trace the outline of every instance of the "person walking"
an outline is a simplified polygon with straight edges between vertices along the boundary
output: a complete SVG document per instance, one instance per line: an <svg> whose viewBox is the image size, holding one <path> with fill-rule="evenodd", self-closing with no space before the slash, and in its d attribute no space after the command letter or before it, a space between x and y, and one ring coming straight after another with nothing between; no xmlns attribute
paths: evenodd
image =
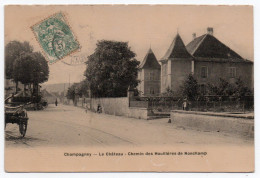
<svg viewBox="0 0 260 178"><path fill-rule="evenodd" d="M56 99L55 104L57 107L58 103L57 98Z"/></svg>
<svg viewBox="0 0 260 178"><path fill-rule="evenodd" d="M187 104L187 99L185 98L183 102L183 110L187 110L187 106L188 102Z"/></svg>

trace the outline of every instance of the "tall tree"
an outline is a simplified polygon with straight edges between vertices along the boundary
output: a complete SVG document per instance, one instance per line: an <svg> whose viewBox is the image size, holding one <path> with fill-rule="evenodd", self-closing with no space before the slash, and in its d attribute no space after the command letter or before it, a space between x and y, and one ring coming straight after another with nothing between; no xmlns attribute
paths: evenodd
<svg viewBox="0 0 260 178"><path fill-rule="evenodd" d="M22 55L26 53L32 53L33 51L33 47L28 43L30 42L24 42L14 41L10 41L5 47L5 77L8 79L13 79L13 63L14 63L16 59L20 58L21 56Z"/></svg>
<svg viewBox="0 0 260 178"><path fill-rule="evenodd" d="M189 74L181 86L180 85L179 93L182 96L188 99L188 100L192 100L192 101L196 100L200 93L199 92L199 87L197 81L192 75L193 74Z"/></svg>
<svg viewBox="0 0 260 178"><path fill-rule="evenodd" d="M29 52L28 53L24 53L14 61L13 68L12 77L15 82L20 82L25 85L29 85L33 84L33 91L37 93L38 91L38 84L47 81L49 76L49 68L47 62L40 52Z"/></svg>
<svg viewBox="0 0 260 178"><path fill-rule="evenodd" d="M73 100L74 103L75 98L78 93L78 89L79 83L75 83L69 87L67 92L67 96L66 94L67 99L69 99Z"/></svg>
<svg viewBox="0 0 260 178"><path fill-rule="evenodd" d="M14 66L15 60L21 58L21 55L23 55L27 53L31 53L33 52L33 48L28 42L10 41L5 47L5 78L8 79L14 79ZM14 80L16 84L16 93L18 90L18 80Z"/></svg>
<svg viewBox="0 0 260 178"><path fill-rule="evenodd" d="M79 91L78 92L80 97L85 96L85 97L89 97L89 89L87 80L85 80L81 81L78 85L78 89Z"/></svg>
<svg viewBox="0 0 260 178"><path fill-rule="evenodd" d="M137 74L138 66L140 62L135 59L136 54L130 49L127 42L109 41L103 40L98 42L94 53L88 57L88 61L86 62L87 66L85 73L86 78L89 83L90 88L93 96L98 97L123 97L127 95L127 91L128 87L134 88L138 85Z"/></svg>

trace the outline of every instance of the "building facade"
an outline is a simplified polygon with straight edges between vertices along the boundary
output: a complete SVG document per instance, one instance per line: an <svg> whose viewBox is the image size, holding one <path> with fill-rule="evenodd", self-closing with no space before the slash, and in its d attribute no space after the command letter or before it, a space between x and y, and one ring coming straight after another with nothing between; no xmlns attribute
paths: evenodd
<svg viewBox="0 0 260 178"><path fill-rule="evenodd" d="M225 80L232 84L234 84L239 77L248 88L253 89L253 83L252 79L253 73L253 62L243 58L237 53L221 42L213 35L213 28L208 28L207 33L199 37L194 36L194 39L185 47L188 51L194 58L193 67L194 65L193 74L197 80L200 87L202 93L206 93L207 89L206 87L207 83L218 84L220 78Z"/></svg>
<svg viewBox="0 0 260 178"><path fill-rule="evenodd" d="M160 61L162 65L161 76L161 93L165 92L168 88L175 92L178 90L180 86L189 74L192 74L197 81L200 86L200 90L204 93L206 93L206 87L208 83L214 84L218 83L220 78L224 79L230 83L234 83L237 78L241 78L244 83L248 88L253 89L253 62L245 59L221 42L213 35L213 28L208 28L207 33L199 37L193 34L193 39L186 47L184 44L179 34L177 34L168 50L165 55Z"/></svg>
<svg viewBox="0 0 260 178"><path fill-rule="evenodd" d="M161 76L161 67L154 54L152 50L150 48L140 66L139 65L138 75L138 79L140 82L137 88L140 94L140 96L156 96L160 94Z"/></svg>

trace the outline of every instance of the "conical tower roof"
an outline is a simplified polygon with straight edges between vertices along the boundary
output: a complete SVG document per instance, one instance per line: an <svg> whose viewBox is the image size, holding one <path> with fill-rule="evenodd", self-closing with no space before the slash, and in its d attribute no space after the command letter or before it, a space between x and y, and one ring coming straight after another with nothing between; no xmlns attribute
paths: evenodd
<svg viewBox="0 0 260 178"><path fill-rule="evenodd" d="M156 58L151 48L150 48L147 53L143 61L142 62L139 67L141 69L145 68L154 69L160 69L161 67Z"/></svg>
<svg viewBox="0 0 260 178"><path fill-rule="evenodd" d="M166 53L162 59L163 60L165 60L177 58L192 58L191 54L188 52L179 34L177 32L177 34L170 46Z"/></svg>

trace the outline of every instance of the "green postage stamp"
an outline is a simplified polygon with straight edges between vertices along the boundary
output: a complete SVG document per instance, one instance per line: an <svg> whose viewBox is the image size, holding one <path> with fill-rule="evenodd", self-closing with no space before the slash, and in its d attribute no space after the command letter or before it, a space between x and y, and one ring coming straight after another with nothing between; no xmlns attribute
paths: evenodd
<svg viewBox="0 0 260 178"><path fill-rule="evenodd" d="M60 12L61 13L57 13L50 17L31 27L33 31L47 58L49 63L52 64L63 58L78 49L79 49L80 45L79 44L66 21L64 14Z"/></svg>

